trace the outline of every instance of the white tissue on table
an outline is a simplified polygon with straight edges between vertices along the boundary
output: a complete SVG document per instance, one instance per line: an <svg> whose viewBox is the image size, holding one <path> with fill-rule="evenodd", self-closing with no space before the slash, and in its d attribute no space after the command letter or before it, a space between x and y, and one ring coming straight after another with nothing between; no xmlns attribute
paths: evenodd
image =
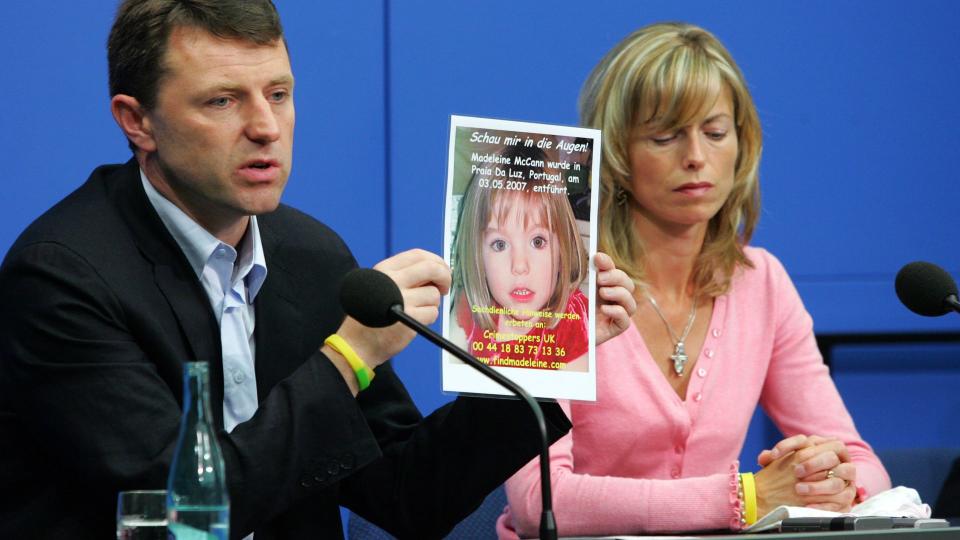
<svg viewBox="0 0 960 540"><path fill-rule="evenodd" d="M795 506L779 506L761 518L751 526L741 531L748 533L760 532L776 528L782 520L791 517L829 517L852 516L875 516L925 518L930 518L931 510L929 506L921 501L918 493L915 489L902 486L897 487L878 493L865 501L855 506L847 513L841 513Z"/></svg>

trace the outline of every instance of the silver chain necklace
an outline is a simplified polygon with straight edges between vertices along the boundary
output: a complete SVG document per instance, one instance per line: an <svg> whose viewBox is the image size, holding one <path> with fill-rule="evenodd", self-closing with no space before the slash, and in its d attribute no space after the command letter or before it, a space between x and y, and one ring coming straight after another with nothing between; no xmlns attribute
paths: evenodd
<svg viewBox="0 0 960 540"><path fill-rule="evenodd" d="M674 354L670 356L674 366L674 371L677 376L683 376L685 365L688 361L688 357L685 351L685 342L693 326L696 316L697 300L694 296L692 308L685 327L680 337L678 339L669 323L654 299L648 292L644 291L644 293L653 308L668 330L669 336L674 343Z"/></svg>

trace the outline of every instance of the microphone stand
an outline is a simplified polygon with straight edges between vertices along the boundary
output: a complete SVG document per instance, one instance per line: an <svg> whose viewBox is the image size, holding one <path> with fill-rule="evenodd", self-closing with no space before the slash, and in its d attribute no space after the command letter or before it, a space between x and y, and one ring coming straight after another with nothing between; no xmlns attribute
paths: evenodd
<svg viewBox="0 0 960 540"><path fill-rule="evenodd" d="M526 402L535 416L541 438L540 467L541 483L542 510L539 535L541 540L557 540L556 524L552 508L552 499L549 466L549 444L546 428L546 423L541 408L534 398L527 393L524 389L505 376L471 356L464 351L454 346L441 336L404 312L402 305L397 304L390 307L391 313L402 323L438 346L454 355L468 365L496 382Z"/></svg>

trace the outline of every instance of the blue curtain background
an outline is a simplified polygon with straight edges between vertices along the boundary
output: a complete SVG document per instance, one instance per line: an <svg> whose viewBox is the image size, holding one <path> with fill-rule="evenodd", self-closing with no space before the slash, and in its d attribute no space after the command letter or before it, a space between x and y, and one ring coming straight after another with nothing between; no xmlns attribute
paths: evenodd
<svg viewBox="0 0 960 540"><path fill-rule="evenodd" d="M759 109L766 138L761 171L763 214L753 243L768 248L786 264L814 318L817 332L859 334L957 332L960 322L955 316L927 320L906 311L893 295L893 277L902 264L917 259L932 260L958 275L960 252L956 246L960 143L957 89L960 84L960 4L951 0L812 0L803 2L631 1L620 0L528 2L488 0L480 4L437 0L338 0L322 2L279 0L295 72L298 115L293 173L284 201L324 220L343 235L363 265L369 266L388 255L414 246L442 252L442 214L449 115L458 114L576 125L576 100L581 83L602 54L632 30L654 21L679 20L706 26L727 45L745 73ZM7 171L0 206L0 253L4 253L22 229L36 216L79 185L97 164L126 161L130 154L109 113L104 49L115 3L53 0L41 4L16 2L6 5L7 23L0 39L6 54L0 87L3 106L0 146ZM960 417L960 349L956 344L839 346L833 360L834 377L865 438L879 447L960 446L956 418ZM453 398L440 392L439 352L419 339L394 362L418 404L426 412ZM758 450L778 440L777 432L758 415L744 448L744 462L753 463Z"/></svg>

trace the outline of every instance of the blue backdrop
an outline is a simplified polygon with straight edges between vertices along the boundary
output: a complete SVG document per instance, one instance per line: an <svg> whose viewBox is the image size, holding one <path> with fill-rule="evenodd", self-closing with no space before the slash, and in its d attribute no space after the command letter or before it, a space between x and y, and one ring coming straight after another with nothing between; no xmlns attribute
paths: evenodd
<svg viewBox="0 0 960 540"><path fill-rule="evenodd" d="M403 249L418 247L440 252L448 118L457 114L576 125L576 100L581 83L604 52L634 28L659 20L682 20L705 26L725 42L745 73L758 105L766 138L761 174L764 212L754 242L778 255L792 274L820 333L865 333L958 331L960 318L923 319L904 310L893 295L892 280L901 264L919 258L936 262L958 275L960 252L956 249L958 176L954 161L960 157L956 88L960 85L960 4L952 0L767 2L560 0L548 2L484 1L482 5L439 0L279 1L295 70L298 116L293 174L284 200L327 222L342 234L365 266ZM0 142L7 171L0 207L0 254L33 218L76 187L98 163L126 161L130 154L109 113L104 46L115 3L50 0L41 7L25 2L10 3L0 43L7 52L0 88L4 111ZM834 376L865 437L879 446L960 446L956 420L960 407L957 346L845 346L834 358ZM451 398L440 393L439 353L419 339L395 361L420 408L429 411ZM758 421L743 453L747 462L777 435Z"/></svg>

